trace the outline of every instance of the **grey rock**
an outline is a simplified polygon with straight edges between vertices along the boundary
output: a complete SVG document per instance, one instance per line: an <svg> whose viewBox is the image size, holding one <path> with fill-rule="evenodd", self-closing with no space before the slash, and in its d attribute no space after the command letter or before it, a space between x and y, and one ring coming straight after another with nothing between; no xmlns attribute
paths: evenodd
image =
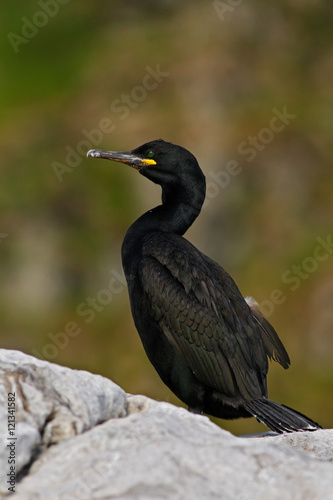
<svg viewBox="0 0 333 500"><path fill-rule="evenodd" d="M21 419L18 423L18 431L24 423L32 429L24 442L19 435L19 448L26 448L25 453L32 463L25 476L17 484L12 500L34 500L41 499L60 500L85 499L89 500L126 499L158 499L281 500L333 500L333 475L332 450L333 430L328 430L251 438L236 437L212 423L207 417L191 414L186 410L166 403L157 402L143 396L127 395L110 381L99 376L65 368L18 353L0 350L0 365L3 372L5 392L8 388L8 378L17 389L18 400L21 400L20 389L24 395L20 404ZM34 455L32 443L36 441L40 448L38 454ZM12 375L22 368L27 374L23 381L23 375ZM26 408L22 405L26 398Z"/></svg>
<svg viewBox="0 0 333 500"><path fill-rule="evenodd" d="M301 450L308 455L319 459L323 461L328 461L333 462L333 431L329 429L327 430L322 430L319 432L298 432L274 436L273 439L269 436L266 438L268 443L271 439L274 443L292 447Z"/></svg>
<svg viewBox="0 0 333 500"><path fill-rule="evenodd" d="M125 392L111 381L98 375L93 375L87 372L74 370L34 358L20 352L0 349L0 434L2 438L0 444L0 471L8 471L8 465L9 443L14 443L15 449L15 462L17 476L30 463L33 458L51 445L81 433L108 419L120 417L126 414L127 401ZM8 400L9 394L15 394L15 431L12 425L8 425L9 421ZM6 478L1 474L0 492L4 494L7 490Z"/></svg>

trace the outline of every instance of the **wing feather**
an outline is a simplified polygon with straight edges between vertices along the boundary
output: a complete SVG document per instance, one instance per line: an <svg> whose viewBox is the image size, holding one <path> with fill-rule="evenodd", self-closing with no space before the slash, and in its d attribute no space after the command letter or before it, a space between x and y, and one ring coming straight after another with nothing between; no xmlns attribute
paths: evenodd
<svg viewBox="0 0 333 500"><path fill-rule="evenodd" d="M143 289L151 305L154 320L181 355L185 363L201 382L230 396L241 394L245 399L261 396L265 388L265 376L267 372L267 358L258 328L253 319L250 309L244 301L237 287L227 273L215 263L206 257L188 242L177 235L154 233L143 243L143 255L140 268L140 278ZM181 246L177 239L181 238Z"/></svg>
<svg viewBox="0 0 333 500"><path fill-rule="evenodd" d="M272 359L278 362L286 369L290 366L290 360L287 352L285 348L273 327L262 314L259 309L258 303L251 297L246 297L245 299L251 309L255 321L259 324L261 336L264 343L267 355Z"/></svg>

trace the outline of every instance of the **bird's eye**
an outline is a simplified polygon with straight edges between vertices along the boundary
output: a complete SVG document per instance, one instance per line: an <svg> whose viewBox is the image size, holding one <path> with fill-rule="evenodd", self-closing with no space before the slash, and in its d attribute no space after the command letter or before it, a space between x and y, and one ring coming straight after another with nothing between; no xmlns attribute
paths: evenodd
<svg viewBox="0 0 333 500"><path fill-rule="evenodd" d="M153 158L155 154L153 151L149 151L147 154L148 159L149 158Z"/></svg>

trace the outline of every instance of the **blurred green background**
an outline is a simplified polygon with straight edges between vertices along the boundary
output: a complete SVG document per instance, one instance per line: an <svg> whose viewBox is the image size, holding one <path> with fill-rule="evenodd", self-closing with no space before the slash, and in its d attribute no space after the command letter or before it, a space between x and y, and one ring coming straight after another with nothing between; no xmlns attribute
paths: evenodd
<svg viewBox="0 0 333 500"><path fill-rule="evenodd" d="M333 11L330 2L284 0L243 2L219 1L95 1L44 0L3 3L1 21L0 101L1 189L2 208L0 222L1 286L1 347L20 350L57 363L102 374L120 384L126 391L181 404L164 386L147 359L133 325L121 270L120 246L128 226L142 213L160 202L160 189L124 165L85 159L85 152L92 147L127 151L149 140L160 138L182 145L195 154L208 180L208 198L200 216L186 237L230 272L244 295L253 295L276 328L293 361L288 372L273 362L268 381L270 398L298 409L328 427L332 427L333 356L333 201L333 155L332 120L333 84L332 31ZM266 430L252 419L230 422L219 420L218 424L237 434Z"/></svg>

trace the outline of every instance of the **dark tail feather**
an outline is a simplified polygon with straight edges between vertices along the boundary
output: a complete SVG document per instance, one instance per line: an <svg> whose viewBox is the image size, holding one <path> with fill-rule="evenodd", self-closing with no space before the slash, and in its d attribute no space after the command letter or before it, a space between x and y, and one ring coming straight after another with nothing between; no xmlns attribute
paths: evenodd
<svg viewBox="0 0 333 500"><path fill-rule="evenodd" d="M268 399L260 399L251 401L245 403L244 406L251 414L273 431L279 433L301 431L313 431L321 428L321 426L301 413L286 406L277 403Z"/></svg>

